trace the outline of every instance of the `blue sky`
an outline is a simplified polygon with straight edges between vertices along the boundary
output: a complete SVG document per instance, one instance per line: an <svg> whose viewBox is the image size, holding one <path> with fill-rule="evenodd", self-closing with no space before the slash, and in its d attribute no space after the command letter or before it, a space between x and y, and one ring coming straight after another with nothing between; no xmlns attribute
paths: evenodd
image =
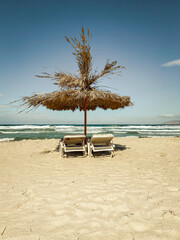
<svg viewBox="0 0 180 240"><path fill-rule="evenodd" d="M74 113L70 111L55 112L41 107L34 111L28 113L17 114L19 108L9 102L19 99L23 96L30 96L34 93L47 92L58 90L49 79L39 79L34 76L45 71L51 73L59 70L75 73L77 69L71 46L65 41L64 36L72 37L80 35L82 25L93 33L91 42L94 68L101 70L108 59L117 60L118 64L126 67L121 77L114 76L110 79L102 79L99 85L112 87L111 91L123 96L130 96L135 106L123 109L105 111L100 109L88 112L88 123L161 123L171 120L180 120L180 30L179 26L180 20L180 0L174 0L138 0L110 1L104 0L78 1L68 0L64 1L48 0L31 1L13 0L2 1L0 7L0 64L1 68L0 75L0 123L79 123L83 123L83 112L76 111Z"/></svg>

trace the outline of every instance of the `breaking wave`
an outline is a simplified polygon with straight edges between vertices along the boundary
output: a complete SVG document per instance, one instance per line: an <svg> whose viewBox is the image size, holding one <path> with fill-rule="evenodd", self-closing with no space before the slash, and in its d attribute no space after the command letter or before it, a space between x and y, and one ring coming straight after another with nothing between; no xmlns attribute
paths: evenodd
<svg viewBox="0 0 180 240"><path fill-rule="evenodd" d="M84 130L84 125L75 125L71 124L65 125L66 124L60 125L40 125L0 125L0 141L7 141L27 139L43 139L60 138L67 134L83 134ZM97 134L112 133L116 137L150 137L175 136L180 137L180 125L122 125L97 125L87 125L87 132L89 137L93 134Z"/></svg>

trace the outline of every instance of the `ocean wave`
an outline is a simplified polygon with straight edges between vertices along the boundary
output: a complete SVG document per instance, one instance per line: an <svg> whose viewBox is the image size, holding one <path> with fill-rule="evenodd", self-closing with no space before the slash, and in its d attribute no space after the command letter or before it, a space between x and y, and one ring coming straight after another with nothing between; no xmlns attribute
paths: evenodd
<svg viewBox="0 0 180 240"><path fill-rule="evenodd" d="M52 133L52 131L0 131L0 134L33 134L48 133Z"/></svg>
<svg viewBox="0 0 180 240"><path fill-rule="evenodd" d="M0 130L6 130L11 129L9 130L13 129L11 130L15 129L13 130L19 129L23 130L24 129L42 129L51 128L54 126L46 125L42 126L38 125L40 126L36 125L21 125L19 126L0 126Z"/></svg>
<svg viewBox="0 0 180 240"><path fill-rule="evenodd" d="M114 131L115 130L123 129L123 130L127 129L128 130L135 129L139 130L144 129L150 130L151 129L175 129L180 130L180 125L175 125L177 126L171 125L173 126L165 125L131 125L125 126L119 125L107 125L105 126L87 126L88 129L94 130L107 129L107 130L110 129ZM1 125L0 128L0 130L14 130L33 129L53 129L60 130L62 129L71 130L75 129L80 130L84 128L84 126L68 125L5 125L7 126Z"/></svg>
<svg viewBox="0 0 180 240"><path fill-rule="evenodd" d="M122 138L138 138L138 136L122 136Z"/></svg>
<svg viewBox="0 0 180 240"><path fill-rule="evenodd" d="M111 128L103 129L100 128L96 129L97 128L92 129L87 128L88 133L105 133L109 132L116 133L140 133L138 134L145 133L163 133L161 132L168 133L180 133L180 130L176 129L148 129L144 130L140 129L109 129ZM73 133L77 133L84 132L84 128L83 127L81 128L68 128L70 129L65 128L59 129L61 128L55 129L38 129L37 127L37 131L33 131L36 129L34 129L27 131L26 130L28 129L22 129L18 131L7 130L5 131L0 131L0 133L5 134L20 134L43 133L54 133L52 132L62 133L66 132L68 133L72 132Z"/></svg>
<svg viewBox="0 0 180 240"><path fill-rule="evenodd" d="M12 141L16 138L2 138L1 137L0 142L7 141Z"/></svg>
<svg viewBox="0 0 180 240"><path fill-rule="evenodd" d="M58 126L59 125L55 125L53 126L57 129L61 128L59 129L64 128L62 129L66 128L64 129L73 128L78 128L79 126L71 126L73 125L68 126L64 125ZM80 126L80 127L81 127L82 126Z"/></svg>
<svg viewBox="0 0 180 240"><path fill-rule="evenodd" d="M133 126L129 125L131 126L119 126L115 128L126 129L180 129L180 125L172 126L160 125L154 126L150 125L152 126L145 126L147 125L141 126Z"/></svg>
<svg viewBox="0 0 180 240"><path fill-rule="evenodd" d="M174 135L179 136L180 134L180 133L149 133L146 135L155 135L159 136L157 135L169 136ZM145 133L144 132L144 134L145 134Z"/></svg>
<svg viewBox="0 0 180 240"><path fill-rule="evenodd" d="M83 129L75 129L71 128L67 129L62 128L64 129L55 129L56 132L73 132L79 130L79 131L83 131Z"/></svg>
<svg viewBox="0 0 180 240"><path fill-rule="evenodd" d="M41 125L27 124L25 125L0 125L0 138L4 141L9 141L13 140L21 139L19 140L26 139L34 139L55 138L59 138L65 135L70 134L84 134L84 125L71 125L73 124L67 125L64 124L60 125ZM87 125L87 133L89 137L93 134L102 134L111 133L115 135L113 136L120 137L137 137L170 136L175 136L180 137L180 125L176 126L162 125ZM5 139L11 139L9 140L3 140Z"/></svg>
<svg viewBox="0 0 180 240"><path fill-rule="evenodd" d="M180 133L180 130L138 130L140 134L141 133L148 133L146 134L151 133Z"/></svg>

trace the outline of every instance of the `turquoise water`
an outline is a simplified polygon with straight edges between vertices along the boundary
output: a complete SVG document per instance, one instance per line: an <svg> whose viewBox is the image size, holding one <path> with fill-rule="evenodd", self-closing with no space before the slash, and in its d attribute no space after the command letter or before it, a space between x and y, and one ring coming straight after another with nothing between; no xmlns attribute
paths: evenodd
<svg viewBox="0 0 180 240"><path fill-rule="evenodd" d="M39 124L33 125L4 125L0 124L0 141L8 141L28 139L53 139L51 138L59 139L65 135L74 134L83 134L84 130L84 126L82 125L67 124L67 125L63 124L49 125L51 124L43 125L37 125ZM99 125L93 124L95 125L87 125L87 135L90 136L93 134L97 134L112 133L116 137L162 137L169 136L180 137L180 125L148 125L144 124L138 125L121 125L123 124L113 125L110 124L106 125Z"/></svg>

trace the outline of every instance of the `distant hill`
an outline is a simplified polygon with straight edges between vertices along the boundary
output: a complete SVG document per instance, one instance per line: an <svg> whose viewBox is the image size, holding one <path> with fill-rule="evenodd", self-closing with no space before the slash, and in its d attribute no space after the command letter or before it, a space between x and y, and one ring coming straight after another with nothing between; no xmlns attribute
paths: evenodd
<svg viewBox="0 0 180 240"><path fill-rule="evenodd" d="M173 121L169 121L164 123L164 124L171 125L180 125L180 120L175 120Z"/></svg>

